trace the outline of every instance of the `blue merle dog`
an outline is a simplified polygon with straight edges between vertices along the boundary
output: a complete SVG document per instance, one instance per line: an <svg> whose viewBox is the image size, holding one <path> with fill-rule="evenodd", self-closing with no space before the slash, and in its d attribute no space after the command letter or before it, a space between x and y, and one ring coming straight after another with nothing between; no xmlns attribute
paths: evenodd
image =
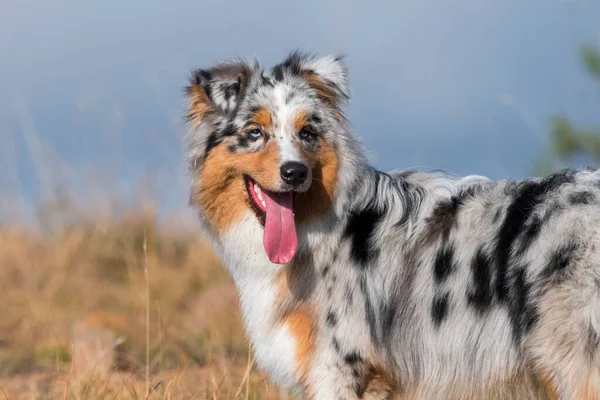
<svg viewBox="0 0 600 400"><path fill-rule="evenodd" d="M437 173L415 171L387 173L376 170L367 163L361 144L351 132L342 110L349 97L347 69L339 57L317 57L297 52L267 71L256 62L231 61L195 71L186 90L190 128L188 143L191 202L199 213L202 228L234 278L239 293L246 330L258 364L278 385L295 390L310 399L526 399L544 395L559 399L600 399L600 171L561 171L541 179L495 182L479 176L456 178Z"/></svg>

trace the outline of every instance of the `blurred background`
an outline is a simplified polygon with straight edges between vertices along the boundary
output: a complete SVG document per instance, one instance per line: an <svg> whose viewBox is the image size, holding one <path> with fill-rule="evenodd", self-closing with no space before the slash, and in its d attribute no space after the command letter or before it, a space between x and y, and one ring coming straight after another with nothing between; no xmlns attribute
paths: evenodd
<svg viewBox="0 0 600 400"><path fill-rule="evenodd" d="M226 273L197 232L195 217L188 206L182 139L185 133L183 88L190 70L235 56L258 58L264 66L272 66L296 48L320 54L344 53L351 72L352 98L346 115L369 149L372 164L382 169L415 167L441 169L457 175L478 174L497 179L517 179L566 167L583 167L600 161L600 3L596 0L535 0L375 1L309 0L291 3L277 1L145 0L86 2L75 0L0 0L0 289L3 294L0 327L0 397L55 398L286 398L254 369L238 318L235 294Z"/></svg>

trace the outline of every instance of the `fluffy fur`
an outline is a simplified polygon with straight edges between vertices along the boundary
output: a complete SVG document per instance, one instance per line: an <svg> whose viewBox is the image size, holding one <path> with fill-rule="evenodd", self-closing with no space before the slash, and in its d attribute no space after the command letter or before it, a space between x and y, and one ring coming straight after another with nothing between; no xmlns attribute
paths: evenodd
<svg viewBox="0 0 600 400"><path fill-rule="evenodd" d="M308 399L382 399L387 398L448 399L536 398L541 394L560 399L600 399L600 171L560 171L542 179L494 182L476 175L459 179L439 173L409 171L385 174L367 165L361 146L348 127L341 110L349 95L346 69L340 59L295 53L267 72L254 62L234 61L194 72L187 90L188 118L192 127L188 143L192 181L191 202L197 208L203 228L233 276L239 292L246 330L259 365L277 384L300 391ZM264 217L248 197L247 177L269 191L295 191L294 208L299 247L294 259L285 266L269 262L262 243ZM279 175L280 166L291 160L309 166L309 177L299 188L284 184Z"/></svg>

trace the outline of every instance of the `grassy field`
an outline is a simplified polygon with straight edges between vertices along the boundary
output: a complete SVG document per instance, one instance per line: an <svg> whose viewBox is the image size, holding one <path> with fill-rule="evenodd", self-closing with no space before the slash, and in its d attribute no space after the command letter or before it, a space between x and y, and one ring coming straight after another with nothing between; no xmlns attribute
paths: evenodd
<svg viewBox="0 0 600 400"><path fill-rule="evenodd" d="M77 218L51 231L12 225L0 226L0 288L2 295L0 318L0 398L73 399L153 398L158 399L264 399L287 398L254 369L250 352L242 331L236 294L231 280L209 247L197 234L158 224L153 213L140 211L118 218Z"/></svg>

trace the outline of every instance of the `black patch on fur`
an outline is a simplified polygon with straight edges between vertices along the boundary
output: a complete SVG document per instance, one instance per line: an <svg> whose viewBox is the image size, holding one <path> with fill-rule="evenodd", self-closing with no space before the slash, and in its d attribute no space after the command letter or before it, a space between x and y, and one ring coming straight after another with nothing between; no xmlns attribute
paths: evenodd
<svg viewBox="0 0 600 400"><path fill-rule="evenodd" d="M262 84L263 86L267 86L271 87L274 86L272 81L267 77L266 76L261 74L261 78Z"/></svg>
<svg viewBox="0 0 600 400"><path fill-rule="evenodd" d="M435 327L439 328L444 319L447 317L449 305L449 294L447 292L441 295L435 295L432 302L431 309L431 316Z"/></svg>
<svg viewBox="0 0 600 400"><path fill-rule="evenodd" d="M375 248L369 243L377 225L384 216L384 212L378 210L372 207L369 207L360 211L354 211L350 213L350 217L343 236L351 240L351 250L350 254L354 262L359 266L364 268L368 265L370 261L378 255L379 249Z"/></svg>
<svg viewBox="0 0 600 400"><path fill-rule="evenodd" d="M203 80L199 78L204 78L204 80L209 81L211 81L213 77L213 75L210 71L201 69L202 70L198 70L196 76L196 84L200 85L202 81Z"/></svg>
<svg viewBox="0 0 600 400"><path fill-rule="evenodd" d="M211 102L213 102L212 90L212 86L207 84L207 85L202 86L206 95ZM206 72L208 72L207 70Z"/></svg>
<svg viewBox="0 0 600 400"><path fill-rule="evenodd" d="M538 237L540 232L543 225L547 220L551 214L547 214L547 218L542 219L537 216L531 217L531 221L523 227L523 232L520 238L519 244L515 254L518 257L522 256L525 251L529 248Z"/></svg>
<svg viewBox="0 0 600 400"><path fill-rule="evenodd" d="M344 357L344 361L348 364L353 365L359 363L363 361L362 357L355 351L351 351L353 352L347 353Z"/></svg>
<svg viewBox="0 0 600 400"><path fill-rule="evenodd" d="M564 184L573 182L573 172L566 170L555 173L540 181L526 181L518 185L512 202L507 210L506 215L497 237L497 241L494 254L497 264L496 293L500 301L505 301L507 297L508 291L507 279L510 256L515 240L519 235L536 206L543 202L545 196L559 187Z"/></svg>
<svg viewBox="0 0 600 400"><path fill-rule="evenodd" d="M380 308L380 313L382 321L381 326L382 324L382 331L385 338L391 333L395 320L397 309L389 302L383 301Z"/></svg>
<svg viewBox="0 0 600 400"><path fill-rule="evenodd" d="M560 246L554 251L550 257L550 260L547 266L542 273L542 276L549 277L562 273L565 269L570 264L575 252L579 247L577 242L571 240L566 243Z"/></svg>
<svg viewBox="0 0 600 400"><path fill-rule="evenodd" d="M429 233L426 239L430 240L438 238L441 234L443 241L447 241L449 237L451 229L454 227L458 213L465 202L476 194L482 191L483 187L475 184L464 189L456 195L452 196L450 199L439 202L428 219Z"/></svg>
<svg viewBox="0 0 600 400"><path fill-rule="evenodd" d="M585 205L592 204L594 201L596 197L592 192L586 191L580 191L578 192L572 193L568 196L568 200L571 205Z"/></svg>
<svg viewBox="0 0 600 400"><path fill-rule="evenodd" d="M275 80L279 82L283 80L286 72L293 76L297 76L302 74L302 72L311 73L315 73L310 70L302 70L301 65L303 60L311 57L310 54L306 54L299 51L294 51L281 63L275 66L272 70Z"/></svg>
<svg viewBox="0 0 600 400"><path fill-rule="evenodd" d="M238 95L241 87L241 77L238 77L238 79L235 83L228 85L227 86L224 91L224 97L227 102L233 97Z"/></svg>
<svg viewBox="0 0 600 400"><path fill-rule="evenodd" d="M328 274L330 270L330 266L331 267L328 263L328 266L327 264L321 272L321 276L323 277L326 277Z"/></svg>
<svg viewBox="0 0 600 400"><path fill-rule="evenodd" d="M330 326L335 326L337 323L337 318L334 312L330 310L327 315L326 319L326 323Z"/></svg>
<svg viewBox="0 0 600 400"><path fill-rule="evenodd" d="M279 82L283 81L284 77L283 69L283 65L282 64L278 64L272 70L274 78L277 82Z"/></svg>
<svg viewBox="0 0 600 400"><path fill-rule="evenodd" d="M213 131L209 136L207 140L206 149L205 148L204 158L206 158L213 149L217 146L227 137L233 136L237 134L237 129L233 124L229 123L225 127L222 131Z"/></svg>
<svg viewBox="0 0 600 400"><path fill-rule="evenodd" d="M302 71L301 68L301 61L309 56L298 51L294 51L288 56L286 60L284 60L283 65L291 74L296 75L300 75Z"/></svg>
<svg viewBox="0 0 600 400"><path fill-rule="evenodd" d="M471 269L474 289L468 293L467 298L468 304L475 308L479 313L483 313L488 310L492 303L494 295L492 283L492 262L489 256L485 254L482 248L479 248L476 253L471 263Z"/></svg>
<svg viewBox="0 0 600 400"><path fill-rule="evenodd" d="M251 141L252 140L247 138L249 137L243 136L238 136L237 139L237 143L228 145L228 150L233 153L234 153L240 149L247 149L250 145Z"/></svg>
<svg viewBox="0 0 600 400"><path fill-rule="evenodd" d="M429 219L429 223L431 234L434 235L441 234L444 240L448 239L451 228L454 226L457 215L464 198L457 196L453 196L448 200L440 202L433 211L432 215Z"/></svg>
<svg viewBox="0 0 600 400"><path fill-rule="evenodd" d="M207 140L205 152L205 158L208 156L211 151L223 141L223 137L216 132L212 132L209 136Z"/></svg>
<svg viewBox="0 0 600 400"><path fill-rule="evenodd" d="M542 228L555 214L561 210L561 206L558 202L554 202L546 211L542 217L535 215L531 216L529 222L524 225L522 234L519 237L519 239L516 244L515 256L520 257L525 253L527 249L531 247L537 238L538 238Z"/></svg>
<svg viewBox="0 0 600 400"><path fill-rule="evenodd" d="M312 123L319 124L323 121L322 120L317 114L311 114L309 118L309 121Z"/></svg>
<svg viewBox="0 0 600 400"><path fill-rule="evenodd" d="M374 308L367 290L367 286L366 277L361 277L359 285L360 285L361 294L362 294L364 298L365 316L366 314L367 323L370 333L371 337L373 340L376 338L377 328L377 319Z"/></svg>
<svg viewBox="0 0 600 400"><path fill-rule="evenodd" d="M450 245L444 248L439 251L436 257L434 264L434 279L437 284L440 284L446 280L448 276L452 274L456 268L453 258L454 258L454 247Z"/></svg>
<svg viewBox="0 0 600 400"><path fill-rule="evenodd" d="M250 140L245 136L240 136L238 139L238 147L242 148L246 148L249 146L250 142Z"/></svg>
<svg viewBox="0 0 600 400"><path fill-rule="evenodd" d="M223 130L220 135L223 137L227 137L234 136L237 134L237 128L232 123L228 123Z"/></svg>
<svg viewBox="0 0 600 400"><path fill-rule="evenodd" d="M513 337L516 343L520 343L525 334L527 334L538 319L537 311L531 301L531 283L526 281L526 274L525 267L520 266L515 269L512 279L512 284L510 288L510 296L508 304L509 318L510 318L513 331Z"/></svg>

